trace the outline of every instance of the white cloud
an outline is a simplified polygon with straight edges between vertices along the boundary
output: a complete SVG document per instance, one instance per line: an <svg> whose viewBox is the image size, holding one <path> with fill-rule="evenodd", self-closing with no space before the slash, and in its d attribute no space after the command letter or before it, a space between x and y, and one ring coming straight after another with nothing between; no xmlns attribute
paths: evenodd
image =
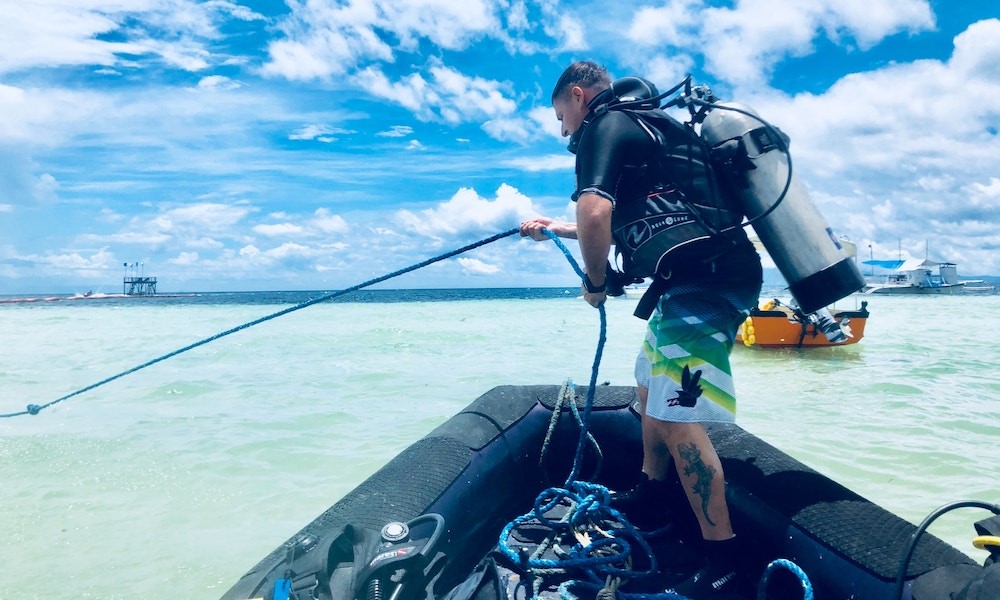
<svg viewBox="0 0 1000 600"><path fill-rule="evenodd" d="M414 50L420 38L425 38L437 46L446 49L455 50L464 48L473 40L498 28L499 23L493 7L494 3L487 0L465 0L459 3L452 0L410 0L406 2L386 0L378 2L381 18L377 25L394 32L399 38L401 48Z"/></svg>
<svg viewBox="0 0 1000 600"><path fill-rule="evenodd" d="M250 211L248 207L216 203L198 203L189 205L166 209L152 221L158 228L164 231L191 228L203 231L212 231L227 230L245 217Z"/></svg>
<svg viewBox="0 0 1000 600"><path fill-rule="evenodd" d="M296 243L286 242L279 246L265 252L264 255L271 259L278 260L285 260L292 257L310 256L313 252L309 247Z"/></svg>
<svg viewBox="0 0 1000 600"><path fill-rule="evenodd" d="M395 138L400 137L405 137L412 134L414 130L411 126L398 125L394 125L387 130L381 131L376 134L377 136L386 137L391 137Z"/></svg>
<svg viewBox="0 0 1000 600"><path fill-rule="evenodd" d="M294 131L288 136L290 140L312 140L327 143L337 141L337 135L351 134L355 132L349 130L332 127L327 125L311 124L300 128Z"/></svg>
<svg viewBox="0 0 1000 600"><path fill-rule="evenodd" d="M487 263L475 258L465 257L461 257L456 260L460 265L465 273L476 275L492 275L501 271L500 267L496 265Z"/></svg>
<svg viewBox="0 0 1000 600"><path fill-rule="evenodd" d="M209 61L210 53L200 44L189 41L171 42L158 41L149 45L149 51L160 55L167 64L192 72L206 70L210 65Z"/></svg>
<svg viewBox="0 0 1000 600"><path fill-rule="evenodd" d="M562 154L556 154L541 156L517 158L504 161L505 165L512 166L529 172L560 171L571 173L575 166L575 156L568 153Z"/></svg>
<svg viewBox="0 0 1000 600"><path fill-rule="evenodd" d="M393 82L379 68L369 67L357 73L357 83L372 95L398 104L413 112L418 119L425 121L442 121L452 124L486 119L513 114L517 108L516 103L505 95L506 84L478 77L465 75L454 69L440 65L433 65L428 70L428 79L422 73L414 73Z"/></svg>
<svg viewBox="0 0 1000 600"><path fill-rule="evenodd" d="M869 49L888 36L903 32L912 34L933 29L936 25L931 3L926 0L835 0L827 2L820 20L827 35L835 41L839 41L840 35L844 32L855 40L861 49Z"/></svg>
<svg viewBox="0 0 1000 600"><path fill-rule="evenodd" d="M286 237L306 238L325 237L331 234L344 234L350 232L350 227L344 218L339 215L332 214L328 209L319 208L311 216L301 220L301 223L294 222L294 216L283 213L275 213L288 220L282 223L275 223L254 225L251 229L254 233L268 237Z"/></svg>
<svg viewBox="0 0 1000 600"><path fill-rule="evenodd" d="M647 50L643 55L622 51L623 62L655 81L672 83L695 65L692 55L703 54L706 69L715 76L734 85L757 87L764 85L777 64L790 58L805 56L813 51L815 41L822 36L850 51L856 46L862 50L870 48L892 34L926 32L936 26L928 0L856 0L789 3L782 0L742 0L731 7L710 4L702 0L669 0L661 5L641 7L631 15L626 36L629 41ZM657 55L648 56L658 48L662 49Z"/></svg>
<svg viewBox="0 0 1000 600"><path fill-rule="evenodd" d="M180 252L177 257L167 260L168 265L169 264L180 266L187 266L196 265L199 260L199 254L196 252Z"/></svg>
<svg viewBox="0 0 1000 600"><path fill-rule="evenodd" d="M111 11L100 13L83 3L77 5L53 3L44 5L24 2L5 3L4 16L6 34L0 40L0 73L36 67L85 64L94 65L112 65L116 63L116 52L140 52L142 48L130 44L99 41L94 37L116 30L118 26Z"/></svg>
<svg viewBox="0 0 1000 600"><path fill-rule="evenodd" d="M44 173L38 177L34 183L33 190L33 196L36 200L43 201L52 201L56 199L57 192L60 186L55 177L48 173Z"/></svg>
<svg viewBox="0 0 1000 600"><path fill-rule="evenodd" d="M230 2L199 2L195 0L172 0L168 2L150 2L146 0L121 0L111 3L101 0L51 0L47 2L7 2L4 6L5 35L0 38L0 73L43 67L86 65L116 66L133 64L121 56L159 56L166 64L190 71L202 70L209 66L212 54L207 46L210 41L220 36L219 25L230 17L245 21L265 19L261 15ZM115 37L118 41L107 41L99 36Z"/></svg>
<svg viewBox="0 0 1000 600"><path fill-rule="evenodd" d="M997 36L1000 25L1000 19L992 18L973 23L962 33L955 38L955 50L949 65L958 72L974 75L979 80L995 84L1000 78L1000 41ZM973 90L973 94L982 90L978 89Z"/></svg>
<svg viewBox="0 0 1000 600"><path fill-rule="evenodd" d="M531 108L528 112L528 118L532 123L531 127L535 130L546 135L556 139L562 139L562 128L560 123L556 117L554 109L550 106L546 104L545 106L538 106Z"/></svg>
<svg viewBox="0 0 1000 600"><path fill-rule="evenodd" d="M270 61L263 66L264 73L294 80L325 79L342 75L373 62L394 62L396 51L416 51L420 40L425 39L442 48L455 50L464 48L471 41L498 29L499 24L491 3L484 0L457 2L449 0L411 0L404 2L389 0L351 0L344 4L318 0L313 2L292 4L292 13L278 25L286 38L271 42L269 47ZM395 40L396 46L391 45L386 40Z"/></svg>
<svg viewBox="0 0 1000 600"><path fill-rule="evenodd" d="M976 57L1000 55L1000 19L978 23L956 38L956 53L949 62L925 60L907 64L891 65L876 71L854 74L841 79L822 95L801 94L791 98L776 96L761 99L767 115L781 115L779 125L793 134L792 150L795 157L814 172L833 178L848 176L860 170L876 174L911 172L914 183L946 173L950 176L987 169L995 160L998 142L987 130L996 124L995 114L1000 113L1000 69L991 74ZM963 55L963 43L973 40L980 50L977 56Z"/></svg>
<svg viewBox="0 0 1000 600"><path fill-rule="evenodd" d="M111 223L115 223L120 222L126 218L125 216L109 208L102 208L99 212L98 220L102 222Z"/></svg>
<svg viewBox="0 0 1000 600"><path fill-rule="evenodd" d="M82 152L79 159L97 159L92 150L100 148L101 156L95 169L110 175L100 188L126 187L171 173L184 180L210 172L230 173L274 169L273 161L284 162L278 169L296 167L290 156L262 146L258 130L264 117L265 127L290 130L307 118L325 117L335 121L347 114L336 111L324 113L288 113L283 100L257 88L230 90L190 87L168 87L159 81L132 89L127 93L95 88L65 89L60 80L54 80L50 87L33 88L0 85L0 155L8 145L18 148L11 160L3 156L9 179L16 176L21 183L18 193L25 202L44 189L62 194L66 188L61 180L59 188L36 188L30 181L40 178L38 157ZM336 134L348 134L347 130L318 124L312 129L298 132L324 142ZM75 190L86 183L74 177Z"/></svg>
<svg viewBox="0 0 1000 600"><path fill-rule="evenodd" d="M531 200L509 185L503 184L497 189L495 200L489 200L481 197L471 188L462 188L449 200L434 208L425 209L416 213L409 210L401 210L396 213L396 218L406 229L421 235L432 237L447 236L471 232L493 231L516 226L522 219L539 214Z"/></svg>
<svg viewBox="0 0 1000 600"><path fill-rule="evenodd" d="M185 245L190 248L194 248L208 250L218 250L224 248L225 244L213 238L205 237L187 240Z"/></svg>
<svg viewBox="0 0 1000 600"><path fill-rule="evenodd" d="M435 87L435 92L442 98L442 104L439 109L447 122L458 122L475 118L481 115L486 116L509 114L515 111L517 107L516 103L505 95L505 89L509 84L474 76L468 76L454 69L443 66L431 66L430 71ZM454 111L455 116L451 117L449 111Z"/></svg>
<svg viewBox="0 0 1000 600"><path fill-rule="evenodd" d="M695 67L694 60L691 56L685 53L665 55L657 55L636 60L629 62L637 74L658 84L658 91L663 92L682 80L685 75L692 72Z"/></svg>
<svg viewBox="0 0 1000 600"><path fill-rule="evenodd" d="M64 142L72 132L93 123L100 123L104 115L113 112L108 98L97 92L67 90L54 87L45 89L35 88L22 88L0 84L0 116L0 142L32 147L57 145Z"/></svg>
<svg viewBox="0 0 1000 600"><path fill-rule="evenodd" d="M17 257L21 260L40 265L44 265L47 269L59 271L81 271L87 274L101 273L108 269L120 267L120 261L110 252L108 248L104 247L87 256L75 252L60 254L33 255Z"/></svg>
<svg viewBox="0 0 1000 600"><path fill-rule="evenodd" d="M80 236L81 240L92 242L109 243L126 245L156 246L172 240L172 236L162 233L130 231L112 234L84 234Z"/></svg>
<svg viewBox="0 0 1000 600"><path fill-rule="evenodd" d="M713 42L705 47L706 68L718 76L734 84L759 85L765 81L775 63L789 56L802 56L810 52L818 25L818 5L809 3L794 3L766 10L752 1L737 5L736 9L722 8L707 9L702 33Z"/></svg>
<svg viewBox="0 0 1000 600"><path fill-rule="evenodd" d="M254 245L247 245L239 249L239 255L243 257L253 258L261 254L260 250Z"/></svg>
<svg viewBox="0 0 1000 600"><path fill-rule="evenodd" d="M558 42L558 50L562 52L569 52L585 50L588 48L585 32L585 27L581 20L572 16L563 14L557 17L554 22L548 20L544 27L545 32Z"/></svg>
<svg viewBox="0 0 1000 600"><path fill-rule="evenodd" d="M505 17L508 29L519 31L529 29L531 25L525 0L515 0L509 3Z"/></svg>
<svg viewBox="0 0 1000 600"><path fill-rule="evenodd" d="M978 197L986 200L990 202L1000 202L1000 178L996 177L991 177L989 183L985 184L976 182L972 184L971 191Z"/></svg>
<svg viewBox="0 0 1000 600"><path fill-rule="evenodd" d="M344 218L338 215L331 214L329 210L324 208L320 208L315 211L313 220L309 224L323 234L328 234L335 233L342 234L350 231L350 227Z"/></svg>
<svg viewBox="0 0 1000 600"><path fill-rule="evenodd" d="M533 127L530 121L520 118L516 118L499 117L487 121L483 123L482 128L491 138L501 141L510 141L522 143L526 142L536 137L537 130Z"/></svg>
<svg viewBox="0 0 1000 600"><path fill-rule="evenodd" d="M386 18L389 12L399 14L400 8L392 9L391 3L363 2L351 2L346 5L335 5L325 2L311 2L293 6L293 13L279 25L287 38L272 42L269 48L270 60L263 69L266 74L277 75L294 80L324 79L344 74L371 61L393 61L394 50L376 30L396 31L400 45L406 47L414 42L414 32L406 22L391 22ZM404 10L421 8L412 2L400 7ZM430 36L435 31L426 31Z"/></svg>
<svg viewBox="0 0 1000 600"><path fill-rule="evenodd" d="M204 89L210 89L231 90L241 87L240 83L224 76L213 75L204 77L198 82L197 87Z"/></svg>
<svg viewBox="0 0 1000 600"><path fill-rule="evenodd" d="M702 21L698 15L703 6L702 0L670 0L659 6L643 6L634 13L625 36L629 41L644 47L652 47L668 45L678 47L691 45L700 41L698 27Z"/></svg>
<svg viewBox="0 0 1000 600"><path fill-rule="evenodd" d="M270 237L285 237L285 236L301 234L304 230L301 226L289 223L282 223L278 224L263 224L254 226L252 230L259 234Z"/></svg>

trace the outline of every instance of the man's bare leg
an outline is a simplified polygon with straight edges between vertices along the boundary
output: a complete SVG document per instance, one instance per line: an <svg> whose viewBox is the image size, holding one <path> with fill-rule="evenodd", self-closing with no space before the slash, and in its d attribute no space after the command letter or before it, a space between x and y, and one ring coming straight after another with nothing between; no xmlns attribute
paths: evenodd
<svg viewBox="0 0 1000 600"><path fill-rule="evenodd" d="M643 469L653 480L667 473L670 457L675 461L684 490L701 529L702 535L706 540L723 540L731 538L734 534L726 501L724 476L720 459L702 423L671 423L645 417L642 422L644 452ZM669 455L661 450L669 448Z"/></svg>

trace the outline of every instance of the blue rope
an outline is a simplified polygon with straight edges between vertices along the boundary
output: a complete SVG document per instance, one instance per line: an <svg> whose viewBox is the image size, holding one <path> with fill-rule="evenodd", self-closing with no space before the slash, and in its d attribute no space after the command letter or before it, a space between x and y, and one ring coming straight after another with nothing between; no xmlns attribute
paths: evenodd
<svg viewBox="0 0 1000 600"><path fill-rule="evenodd" d="M339 291L329 293L227 330L141 364L42 405L29 404L24 411L0 414L0 418L7 418L25 415L37 415L40 411L135 372L226 336L281 316L361 289L413 271L512 235L519 232L519 228L512 228L479 241L410 266Z"/></svg>
<svg viewBox="0 0 1000 600"><path fill-rule="evenodd" d="M580 435L572 469L566 481L567 488L578 477L580 470L588 431L587 430L595 394L599 370L607 335L607 319L605 307L603 303L598 308L600 319L600 332L591 371L590 385L587 396L582 421L582 430ZM581 280L586 276L568 249L556 235L547 229L543 229L544 233L550 237L560 249Z"/></svg>
<svg viewBox="0 0 1000 600"><path fill-rule="evenodd" d="M655 555L643 536L621 513L610 506L610 491L602 485L576 481L580 471L586 443L590 437L588 426L596 391L599 370L607 335L607 318L604 303L597 307L600 315L600 332L591 371L590 384L582 416L579 420L581 428L572 468L564 488L549 488L538 495L532 511L513 520L501 532L498 547L514 564L519 564L527 572L578 569L590 582L572 581L566 582L558 588L562 598L569 598L568 586L576 585L598 590L602 588L601 577L631 577L651 575L657 571ZM563 536L574 540L567 555L556 560L522 556L507 543L514 529L533 520L551 528L555 537ZM607 532L611 537L593 539L586 546L570 536L579 525L612 520L622 526ZM640 572L615 565L626 565L632 550L630 540L640 546L650 561L650 569ZM581 280L585 275L570 252L557 236L547 229L542 230L561 250ZM554 521L546 517L545 513L567 501L574 508L563 520ZM674 600L682 597L670 592L652 595L627 595L617 592L620 598L643 598L662 600Z"/></svg>
<svg viewBox="0 0 1000 600"><path fill-rule="evenodd" d="M758 585L758 590L757 600L765 600L768 581L771 573L780 568L786 569L795 575L800 581L803 591L803 600L813 600L813 590L812 585L806 573L800 567L790 560L784 559L777 559L769 563L762 575Z"/></svg>
<svg viewBox="0 0 1000 600"><path fill-rule="evenodd" d="M568 404L573 417L579 427L583 429L583 419L576 402L575 386L572 379L567 379L557 396L557 399L553 407L548 428L543 441L539 458L539 466L547 482L550 478L545 465L545 461L552 438L564 409L564 405ZM594 474L599 473L603 465L603 454L599 444L593 434L589 432L585 434L586 440L596 456L596 463L593 468Z"/></svg>
<svg viewBox="0 0 1000 600"><path fill-rule="evenodd" d="M564 569L586 567L596 567L596 571L602 575L622 576L651 575L656 572L655 559L649 570L640 572L614 567L615 563L623 563L631 553L631 545L627 539L632 538L650 557L654 554L641 533L625 519L621 513L610 506L610 491L602 485L585 482L573 482L566 488L549 488L538 494L531 512L516 518L505 526L501 533L498 547L500 551L516 564L526 568L543 569ZM515 528L534 519L560 534L571 534L578 526L592 522L613 521L621 523L623 535L610 538L594 539L587 547L579 543L574 543L567 557L556 560L533 558L525 564L517 551L507 543ZM556 521L544 516L547 512L567 500L576 507L565 519Z"/></svg>

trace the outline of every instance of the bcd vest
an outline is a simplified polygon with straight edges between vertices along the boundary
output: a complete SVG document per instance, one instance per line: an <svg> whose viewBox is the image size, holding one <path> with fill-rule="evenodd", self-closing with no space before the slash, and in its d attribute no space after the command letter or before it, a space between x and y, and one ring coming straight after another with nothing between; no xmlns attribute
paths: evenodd
<svg viewBox="0 0 1000 600"><path fill-rule="evenodd" d="M708 147L696 132L669 116L661 109L636 101L656 96L656 91L650 82L634 77L614 81L611 89L613 100L592 108L593 115L587 124L595 121L611 110L623 111L652 138L656 148L646 162L632 169L627 175L638 179L629 197L617 198L612 218L612 233L617 252L622 256L622 271L635 277L669 276L673 273L698 269L699 265L723 254L745 235L739 225L745 216L736 203L736 196L723 187L712 166Z"/></svg>

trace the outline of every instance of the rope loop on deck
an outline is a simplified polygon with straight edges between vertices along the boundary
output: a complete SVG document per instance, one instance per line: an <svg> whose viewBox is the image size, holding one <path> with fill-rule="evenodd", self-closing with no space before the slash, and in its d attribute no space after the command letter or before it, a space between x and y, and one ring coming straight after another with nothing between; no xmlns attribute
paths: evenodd
<svg viewBox="0 0 1000 600"><path fill-rule="evenodd" d="M606 487L593 483L574 481L565 488L547 488L537 496L532 510L508 523L499 536L498 549L509 561L531 577L532 597L537 597L544 578L555 575L566 576L571 582L598 590L606 587L609 581L618 580L614 587L616 591L620 582L629 578L653 575L657 570L655 554L641 532L628 522L620 512L610 506L610 492ZM548 534L529 554L512 542L514 531L520 527L529 524L547 529ZM633 569L633 553L637 549L644 552L649 568L641 571Z"/></svg>
<svg viewBox="0 0 1000 600"><path fill-rule="evenodd" d="M319 303L333 299L416 270L510 236L519 232L519 228L512 228L473 243L390 273L366 281L345 289L329 293L232 328L148 361L49 402L41 405L30 404L22 411L4 414L0 414L0 418L7 418L25 415L38 415L42 410L116 380L120 378L231 334Z"/></svg>
<svg viewBox="0 0 1000 600"><path fill-rule="evenodd" d="M771 574L781 568L790 572L798 578L802 586L803 600L814 600L813 588L810 580L806 573L797 565L792 561L785 559L777 559L772 561L768 564L759 581L757 592L757 600L765 600L768 582Z"/></svg>

